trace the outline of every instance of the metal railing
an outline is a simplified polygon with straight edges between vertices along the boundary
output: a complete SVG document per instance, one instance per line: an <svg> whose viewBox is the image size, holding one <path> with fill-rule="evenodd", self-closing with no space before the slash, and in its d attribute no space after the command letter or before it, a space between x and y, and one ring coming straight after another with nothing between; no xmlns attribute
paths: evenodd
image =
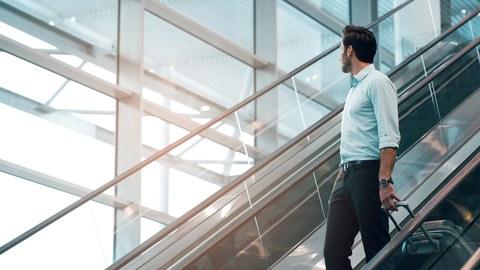
<svg viewBox="0 0 480 270"><path fill-rule="evenodd" d="M480 265L480 246L476 251L470 258L462 267L460 270L469 270L478 269L478 268Z"/></svg>

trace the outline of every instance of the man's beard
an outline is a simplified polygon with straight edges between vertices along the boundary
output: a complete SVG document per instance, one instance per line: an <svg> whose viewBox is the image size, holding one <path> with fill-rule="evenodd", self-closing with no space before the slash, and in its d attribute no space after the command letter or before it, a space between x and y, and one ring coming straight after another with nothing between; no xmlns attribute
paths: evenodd
<svg viewBox="0 0 480 270"><path fill-rule="evenodd" d="M346 53L341 57L342 68L341 66L343 72L346 73L348 73L352 71L352 63L351 61L348 57Z"/></svg>

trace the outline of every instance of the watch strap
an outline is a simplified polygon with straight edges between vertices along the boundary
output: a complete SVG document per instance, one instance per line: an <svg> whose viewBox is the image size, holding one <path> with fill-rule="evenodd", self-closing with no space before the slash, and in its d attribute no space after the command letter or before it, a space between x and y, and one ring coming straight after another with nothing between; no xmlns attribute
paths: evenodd
<svg viewBox="0 0 480 270"><path fill-rule="evenodd" d="M393 185L394 184L392 179L391 177L387 179L383 178L385 179L380 179L379 181L379 185L383 187L388 185L389 183Z"/></svg>

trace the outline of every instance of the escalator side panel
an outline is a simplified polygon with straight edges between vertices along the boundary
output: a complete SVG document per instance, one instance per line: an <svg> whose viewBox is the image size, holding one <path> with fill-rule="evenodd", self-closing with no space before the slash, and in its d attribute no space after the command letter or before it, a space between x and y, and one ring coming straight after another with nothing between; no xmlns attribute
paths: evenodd
<svg viewBox="0 0 480 270"><path fill-rule="evenodd" d="M424 235L417 230L407 236L414 242L421 244L417 246L417 252L412 251L412 247L406 241L391 254L397 261L394 269L460 269L480 245L480 185L478 185L480 178L480 166L477 164L476 168L466 177L462 181L455 189L452 193L445 198L436 206L434 211L426 218L423 224L432 237L440 241L440 248L436 250L432 248L430 243L424 239Z"/></svg>
<svg viewBox="0 0 480 270"><path fill-rule="evenodd" d="M216 244L214 248L205 254L193 264L188 266L187 269L198 269L207 263L214 269L258 269L265 269L264 261L271 265L277 261L294 246L299 243L325 221L327 209L321 207L322 205L326 207L328 198L332 188L333 181L338 170L338 159L334 158L317 168L315 172L308 175L288 192L278 198L258 215L250 220L234 233ZM315 179L317 174L325 175L326 171L331 179ZM258 237L257 227L262 237L261 242ZM318 181L323 183L317 187Z"/></svg>

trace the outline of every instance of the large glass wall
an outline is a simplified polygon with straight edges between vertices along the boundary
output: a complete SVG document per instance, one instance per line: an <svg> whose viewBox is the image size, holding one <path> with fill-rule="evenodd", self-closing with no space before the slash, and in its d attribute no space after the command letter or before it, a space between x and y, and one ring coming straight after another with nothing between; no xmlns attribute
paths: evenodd
<svg viewBox="0 0 480 270"><path fill-rule="evenodd" d="M179 139L259 90L254 84L256 70L273 67L278 76L302 64L338 41L340 37L283 1L273 1L277 11L274 26L279 40L271 45L278 53L277 60L270 62L255 54L254 1L196 1L139 1L143 7L143 61L140 67L144 75L141 89L124 89L118 85L117 67L124 61L118 49L119 1L56 1L5 0L0 3L0 121L4 128L0 136L0 160L1 210L7 218L0 233L0 247L115 177L116 165L119 161L116 142L118 121L129 121L118 117L118 104L134 92L142 95L142 106L132 110L143 110L141 151L144 159ZM129 227L115 220L115 208L127 213L130 208L140 210L134 214L140 221L139 242L125 245L130 248L145 240L254 165L256 157L264 157L264 153L255 148L255 110L255 106L249 105L235 114L236 118L228 119L179 148L164 159L154 162L141 171L141 201L132 202L118 195L113 188L9 250L0 256L0 268L103 269L114 261L119 243L131 241L123 238L119 225ZM278 131L284 133L282 143L288 140L289 121L300 123L289 115L285 104L286 114ZM285 90L279 96L282 103L292 103L290 91ZM307 30L303 36L290 33L290 24ZM314 122L313 118L307 121L308 126ZM319 106L320 114L326 113ZM172 10L167 17L164 12Z"/></svg>
<svg viewBox="0 0 480 270"><path fill-rule="evenodd" d="M115 149L116 80L117 2L113 0L101 1L12 1L0 2L0 123L3 128L0 137L0 209L3 213L0 245L3 245L74 202L91 190L96 188L114 177ZM103 237L98 235L113 235L113 190L105 194L111 201L93 202L86 204L78 214L62 221L62 229L52 226L41 232L42 237L30 239L0 257L0 269L18 269L37 268L64 269L75 261L75 269L93 269L112 261L113 242L111 237ZM55 260L47 260L42 250L55 254ZM88 254L89 260L81 260L77 254ZM75 247L66 249L67 244L75 242Z"/></svg>

